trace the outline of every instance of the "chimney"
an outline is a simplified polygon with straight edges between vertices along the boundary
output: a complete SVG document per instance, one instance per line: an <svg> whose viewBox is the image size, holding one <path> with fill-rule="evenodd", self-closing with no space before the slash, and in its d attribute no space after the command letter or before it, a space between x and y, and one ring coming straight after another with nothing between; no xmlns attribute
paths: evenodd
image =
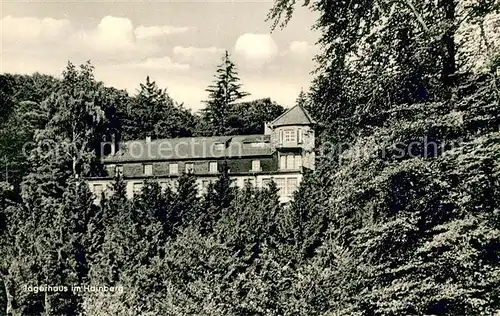
<svg viewBox="0 0 500 316"><path fill-rule="evenodd" d="M116 154L117 140L114 134L113 136L112 134L111 138L111 142L110 155L112 156Z"/></svg>
<svg viewBox="0 0 500 316"><path fill-rule="evenodd" d="M146 143L151 143L151 136L146 136Z"/></svg>

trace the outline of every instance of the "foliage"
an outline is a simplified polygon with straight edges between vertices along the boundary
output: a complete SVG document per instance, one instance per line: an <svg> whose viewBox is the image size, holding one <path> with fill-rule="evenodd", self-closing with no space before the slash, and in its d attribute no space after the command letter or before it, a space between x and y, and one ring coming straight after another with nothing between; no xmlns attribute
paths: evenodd
<svg viewBox="0 0 500 316"><path fill-rule="evenodd" d="M155 82L150 80L148 75L145 83L141 83L137 95L129 99L125 106L122 105L118 114L122 122L122 139L126 140L145 139L147 135L154 139L161 138L187 137L192 135L195 122L194 116L181 104L177 104L167 93L166 89L160 89Z"/></svg>
<svg viewBox="0 0 500 316"><path fill-rule="evenodd" d="M241 91L241 86L237 73L236 65L231 60L228 52L226 51L222 59L222 63L217 67L214 83L205 90L209 93L209 98L206 102L206 107L203 111L201 125L200 129L202 134L207 136L218 135L229 135L231 132L231 122L229 118L235 102L249 95L248 93Z"/></svg>

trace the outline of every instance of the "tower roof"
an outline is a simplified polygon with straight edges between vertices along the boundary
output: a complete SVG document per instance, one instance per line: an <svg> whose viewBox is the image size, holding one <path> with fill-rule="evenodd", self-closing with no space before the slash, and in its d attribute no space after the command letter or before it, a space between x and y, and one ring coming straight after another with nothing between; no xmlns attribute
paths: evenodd
<svg viewBox="0 0 500 316"><path fill-rule="evenodd" d="M298 104L285 112L269 124L273 127L291 125L310 125L315 123L315 122L306 110L302 106Z"/></svg>

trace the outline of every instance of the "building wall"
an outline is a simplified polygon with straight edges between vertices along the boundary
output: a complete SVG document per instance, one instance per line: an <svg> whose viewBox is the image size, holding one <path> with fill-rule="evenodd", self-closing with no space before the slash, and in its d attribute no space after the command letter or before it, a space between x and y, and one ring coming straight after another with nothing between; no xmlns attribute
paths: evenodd
<svg viewBox="0 0 500 316"><path fill-rule="evenodd" d="M271 141L280 152L280 153L284 153L288 152L292 149L297 149L301 150L303 159L302 160L303 166L309 169L315 169L315 158L314 154L315 144L315 133L313 129L309 126L301 125L295 126L282 126L274 128L273 133L272 131ZM295 141L291 142L286 142L284 139L284 134L286 130L291 130L295 135ZM302 132L303 138L301 143L298 142L298 138L299 130L303 131Z"/></svg>
<svg viewBox="0 0 500 316"><path fill-rule="evenodd" d="M240 188L245 187L246 180L251 182L256 188L263 188L265 180L273 179L276 183L283 182L285 186L278 193L281 202L285 203L290 201L293 193L289 185L292 182L296 179L297 187L299 186L303 176L300 172L295 173L271 174L245 175L231 176L234 185ZM109 193L113 180L107 179L89 179L88 183L91 191L96 195L96 185L102 186L103 191ZM196 182L198 187L200 197L204 192L204 186L208 181L217 182L217 175L213 176L203 176L197 177ZM128 198L133 198L134 194L134 184L143 184L144 180L140 178L136 179L126 179L126 190ZM161 177L154 180L163 185L169 185L174 191L176 188L177 178L167 177ZM95 195L96 203L98 203L100 196Z"/></svg>

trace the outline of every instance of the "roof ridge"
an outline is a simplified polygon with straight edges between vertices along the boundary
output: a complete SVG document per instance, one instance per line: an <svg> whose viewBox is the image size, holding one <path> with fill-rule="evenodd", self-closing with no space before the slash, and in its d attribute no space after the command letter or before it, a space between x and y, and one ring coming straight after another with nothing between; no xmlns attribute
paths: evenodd
<svg viewBox="0 0 500 316"><path fill-rule="evenodd" d="M297 104L295 105L276 118L276 119L269 123L271 126L274 125L285 117L290 113L296 108L297 108L302 112L309 123L314 124L315 124L315 122L311 115L308 112L301 104Z"/></svg>

